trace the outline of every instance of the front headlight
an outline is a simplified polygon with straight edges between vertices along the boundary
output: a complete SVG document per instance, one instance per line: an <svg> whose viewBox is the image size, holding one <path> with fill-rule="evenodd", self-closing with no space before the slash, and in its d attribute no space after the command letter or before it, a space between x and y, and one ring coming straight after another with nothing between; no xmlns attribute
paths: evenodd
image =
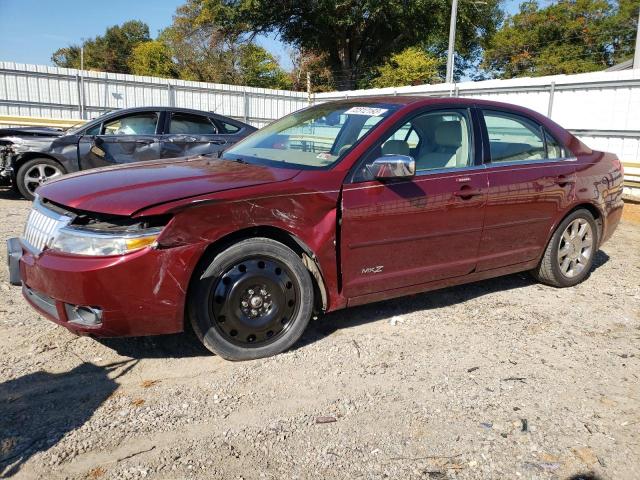
<svg viewBox="0 0 640 480"><path fill-rule="evenodd" d="M58 233L51 243L50 248L62 252L81 255L102 256L123 255L155 244L156 240L162 231L162 227L145 229L139 232L133 233L101 233L67 227L59 229Z"/></svg>

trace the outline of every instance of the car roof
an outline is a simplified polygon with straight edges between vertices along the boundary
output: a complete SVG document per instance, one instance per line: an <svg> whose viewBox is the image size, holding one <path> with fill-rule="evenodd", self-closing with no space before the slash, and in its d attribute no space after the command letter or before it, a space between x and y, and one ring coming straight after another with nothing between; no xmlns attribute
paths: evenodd
<svg viewBox="0 0 640 480"><path fill-rule="evenodd" d="M108 113L106 117L118 116L122 114L141 112L158 111L164 111L186 113L198 115L202 115L215 118L223 121L227 121L238 125L251 127L250 125L236 119L209 111L205 111L180 107L162 106L146 106L142 107L134 107L118 109ZM97 119L93 119L92 121Z"/></svg>

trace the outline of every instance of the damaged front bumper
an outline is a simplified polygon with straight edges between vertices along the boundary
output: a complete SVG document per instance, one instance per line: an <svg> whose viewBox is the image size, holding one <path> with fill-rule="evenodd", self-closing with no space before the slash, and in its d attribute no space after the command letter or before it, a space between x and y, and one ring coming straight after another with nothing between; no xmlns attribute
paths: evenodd
<svg viewBox="0 0 640 480"><path fill-rule="evenodd" d="M19 261L22 256L22 246L18 238L11 238L7 240L7 260L9 272L9 280L11 285L22 285L20 270Z"/></svg>
<svg viewBox="0 0 640 480"><path fill-rule="evenodd" d="M19 265L24 297L40 314L78 334L100 337L135 336L176 333L183 330L185 301L191 270L188 266L201 255L201 247L191 245L166 249L146 248L129 254L106 257L94 257L66 254L50 250L36 254L22 247Z"/></svg>
<svg viewBox="0 0 640 480"><path fill-rule="evenodd" d="M13 168L15 152L12 145L4 145L0 144L0 185L6 185L10 184L12 179L14 175L14 168Z"/></svg>

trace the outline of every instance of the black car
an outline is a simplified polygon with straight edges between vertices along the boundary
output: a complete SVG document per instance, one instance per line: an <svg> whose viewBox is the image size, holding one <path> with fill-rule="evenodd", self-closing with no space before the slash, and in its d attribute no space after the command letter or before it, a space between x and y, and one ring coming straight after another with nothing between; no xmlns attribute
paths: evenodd
<svg viewBox="0 0 640 480"><path fill-rule="evenodd" d="M209 112L174 107L141 107L114 111L76 127L64 131L48 128L0 129L0 183L11 184L27 199L33 199L35 190L39 185L52 178L68 173L91 168L139 161L217 153L253 132L256 128L236 120Z"/></svg>

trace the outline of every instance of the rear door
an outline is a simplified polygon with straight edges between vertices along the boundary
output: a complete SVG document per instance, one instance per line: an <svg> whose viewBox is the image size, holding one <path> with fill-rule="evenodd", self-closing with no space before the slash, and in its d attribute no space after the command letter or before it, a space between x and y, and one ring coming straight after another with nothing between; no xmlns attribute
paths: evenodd
<svg viewBox="0 0 640 480"><path fill-rule="evenodd" d="M225 148L228 136L225 132L221 132L219 127L212 119L207 116L174 111L167 111L165 133L162 138L162 158L171 158L195 155L215 153Z"/></svg>
<svg viewBox="0 0 640 480"><path fill-rule="evenodd" d="M132 113L107 120L84 134L79 141L78 150L78 158L81 169L85 169L138 161L153 160L160 158L160 138L159 134L160 122L160 111L146 111Z"/></svg>
<svg viewBox="0 0 640 480"><path fill-rule="evenodd" d="M382 155L390 154L411 155L416 161L416 176L410 179L383 183L368 176L366 166L357 168L353 181L343 186L342 201L341 251L345 295L350 298L468 274L475 268L482 229L487 190L487 180L484 166L478 164L480 160L478 153L482 146L478 129L474 131L471 112L464 108L422 112L398 127L363 159L363 166Z"/></svg>
<svg viewBox="0 0 640 480"><path fill-rule="evenodd" d="M551 227L558 215L568 207L575 195L575 158L567 155L566 150L538 123L522 114L496 109L482 109L482 115L486 127L485 136L490 156L487 165L489 188L484 227L480 249L477 271L487 270L529 261L537 258L545 247Z"/></svg>

